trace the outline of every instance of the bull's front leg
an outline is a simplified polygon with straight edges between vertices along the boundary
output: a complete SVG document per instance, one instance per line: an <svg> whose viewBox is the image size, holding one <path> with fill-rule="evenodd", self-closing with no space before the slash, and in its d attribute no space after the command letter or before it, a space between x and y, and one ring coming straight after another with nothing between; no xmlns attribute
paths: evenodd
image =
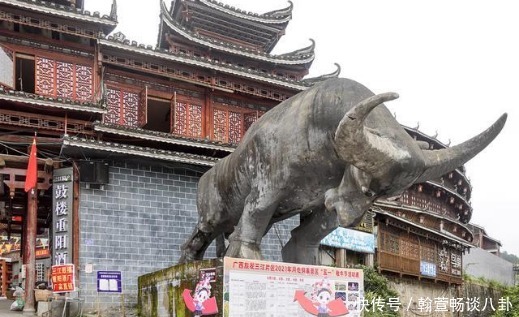
<svg viewBox="0 0 519 317"><path fill-rule="evenodd" d="M239 258L258 259L262 259L260 247L262 238L270 222L279 202L279 191L269 191L257 189L251 192L247 197L243 212L238 224L235 228L234 232L229 236L229 245L225 256Z"/></svg>
<svg viewBox="0 0 519 317"><path fill-rule="evenodd" d="M296 263L314 265L318 264L318 256L320 241L339 226L336 210L328 211L327 212L323 206L321 210L315 210L308 216L303 219L300 225L291 231L291 238L282 249L282 257L284 262Z"/></svg>

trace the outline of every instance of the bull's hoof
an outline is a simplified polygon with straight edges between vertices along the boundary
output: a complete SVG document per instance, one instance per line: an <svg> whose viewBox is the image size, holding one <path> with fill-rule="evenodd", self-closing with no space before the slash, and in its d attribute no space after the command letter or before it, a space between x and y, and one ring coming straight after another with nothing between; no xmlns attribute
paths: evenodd
<svg viewBox="0 0 519 317"><path fill-rule="evenodd" d="M261 251L259 245L252 243L245 242L239 241L230 241L226 254L227 257L242 258L260 260L262 260Z"/></svg>

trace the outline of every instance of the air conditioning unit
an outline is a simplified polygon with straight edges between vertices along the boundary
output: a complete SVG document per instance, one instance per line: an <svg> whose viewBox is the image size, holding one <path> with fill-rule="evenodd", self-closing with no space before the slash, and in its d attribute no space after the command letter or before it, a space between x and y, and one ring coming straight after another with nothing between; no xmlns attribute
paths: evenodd
<svg viewBox="0 0 519 317"><path fill-rule="evenodd" d="M108 184L109 180L108 163L101 161L79 161L79 173L80 177L79 178L80 182L92 184Z"/></svg>

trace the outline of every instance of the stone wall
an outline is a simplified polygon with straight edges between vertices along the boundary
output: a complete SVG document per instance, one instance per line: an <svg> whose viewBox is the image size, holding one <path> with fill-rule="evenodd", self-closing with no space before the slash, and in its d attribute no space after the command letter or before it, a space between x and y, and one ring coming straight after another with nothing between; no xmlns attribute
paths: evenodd
<svg viewBox="0 0 519 317"><path fill-rule="evenodd" d="M390 287L394 289L399 294L399 298L401 305L400 316L407 317L425 316L448 317L454 316L475 317L487 317L491 316L500 309L505 309L499 304L502 299L502 290L493 288L486 285L480 285L468 282L461 285L451 285L441 282L435 282L431 280L418 280L410 278L404 278L390 277Z"/></svg>
<svg viewBox="0 0 519 317"><path fill-rule="evenodd" d="M508 286L514 285L514 278L513 264L497 256L479 248L471 248L469 253L463 254L463 265L465 273L471 276L478 277L482 277L488 280L492 280Z"/></svg>
<svg viewBox="0 0 519 317"><path fill-rule="evenodd" d="M109 184L102 189L88 189L82 183L80 197L80 288L81 296L85 297L86 309L96 308L98 301L101 308L120 305L120 295L97 294L97 278L96 271L105 270L122 271L123 281L123 290L127 302L137 303L137 280L138 276L168 267L176 263L180 255L180 247L191 233L197 221L196 201L197 181L202 174L189 166L172 168L167 166L117 161L109 163ZM267 260L279 261L281 244L288 240L290 231L298 223L298 219L294 218L275 225L263 240L262 249ZM206 258L215 257L215 249L212 245L206 254ZM85 267L90 263L93 267L93 273L85 273Z"/></svg>

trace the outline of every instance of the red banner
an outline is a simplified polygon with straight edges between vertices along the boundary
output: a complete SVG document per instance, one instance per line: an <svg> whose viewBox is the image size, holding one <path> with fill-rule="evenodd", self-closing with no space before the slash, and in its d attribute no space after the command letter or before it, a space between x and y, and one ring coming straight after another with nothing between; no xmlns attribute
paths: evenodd
<svg viewBox="0 0 519 317"><path fill-rule="evenodd" d="M33 142L31 148L26 175L25 184L25 192L29 192L31 189L36 188L37 184L38 169L37 164L37 154L36 141L36 137L34 137Z"/></svg>
<svg viewBox="0 0 519 317"><path fill-rule="evenodd" d="M51 273L52 286L53 292L61 293L62 292L70 292L75 291L75 270L73 264L67 264L63 265L56 265L52 266Z"/></svg>

